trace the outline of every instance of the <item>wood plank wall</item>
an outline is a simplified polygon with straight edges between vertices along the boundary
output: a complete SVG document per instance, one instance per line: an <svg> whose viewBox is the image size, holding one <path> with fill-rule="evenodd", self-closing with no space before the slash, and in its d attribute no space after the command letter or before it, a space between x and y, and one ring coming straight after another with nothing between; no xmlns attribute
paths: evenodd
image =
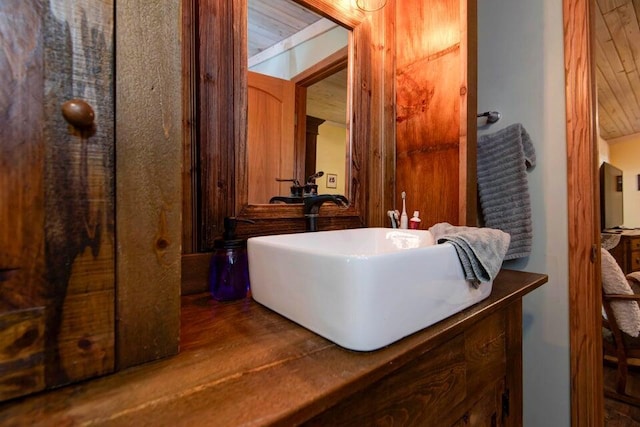
<svg viewBox="0 0 640 427"><path fill-rule="evenodd" d="M99 2L42 1L4 2L0 5L1 48L0 55L0 73L2 77L0 133L0 293L0 400L108 373L114 369L114 316L115 282L113 92L113 0ZM61 113L62 103L78 97L91 105L96 119L90 127L78 128L65 122Z"/></svg>
<svg viewBox="0 0 640 427"><path fill-rule="evenodd" d="M143 0L118 2L116 13L118 28L116 37L117 53L116 70L117 82L117 203L118 261L117 276L118 290L117 367L122 368L178 353L180 312L182 183L181 178L182 154L181 7L179 2L150 2Z"/></svg>
<svg viewBox="0 0 640 427"><path fill-rule="evenodd" d="M420 211L423 229L443 220L455 224L463 224L474 220L475 187L466 189L475 179L475 162L467 162L468 156L475 156L475 121L468 120L468 109L475 111L475 82L469 83L468 78L475 79L475 72L468 74L468 64L475 63L466 56L475 54L475 24L468 28L468 13L475 20L475 2L463 0L406 0L396 4L396 39L403 42L397 42L396 78L397 88L396 103L397 131L396 144L396 207L402 209L401 191L407 193L407 212L410 217L414 210Z"/></svg>
<svg viewBox="0 0 640 427"><path fill-rule="evenodd" d="M565 63L565 86L567 129L567 174L569 265L569 306L571 367L571 426L601 426L604 418L602 360L601 301L600 236L598 162L596 134L595 44L593 19L595 2L591 0L563 0Z"/></svg>

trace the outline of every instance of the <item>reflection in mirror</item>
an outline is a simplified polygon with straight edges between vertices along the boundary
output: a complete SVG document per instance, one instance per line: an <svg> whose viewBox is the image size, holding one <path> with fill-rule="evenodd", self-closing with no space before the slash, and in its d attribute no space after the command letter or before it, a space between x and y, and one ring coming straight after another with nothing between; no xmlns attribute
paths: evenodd
<svg viewBox="0 0 640 427"><path fill-rule="evenodd" d="M348 30L290 0L248 0L248 121L247 146L248 204L266 204L275 196L290 196L292 181L279 181L275 179L298 180L303 186L309 177L321 171L322 175L315 180L318 193L348 194L350 154L348 111L348 46L350 35Z"/></svg>

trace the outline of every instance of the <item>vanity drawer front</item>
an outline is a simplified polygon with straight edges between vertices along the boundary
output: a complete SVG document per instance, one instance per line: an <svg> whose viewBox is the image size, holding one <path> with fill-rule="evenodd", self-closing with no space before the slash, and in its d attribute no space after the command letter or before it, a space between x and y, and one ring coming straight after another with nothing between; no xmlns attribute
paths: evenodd
<svg viewBox="0 0 640 427"><path fill-rule="evenodd" d="M629 241L631 251L640 251L640 238L633 238L635 239L630 239L630 243Z"/></svg>
<svg viewBox="0 0 640 427"><path fill-rule="evenodd" d="M639 271L640 269L640 251L636 252L631 253L630 266L630 272Z"/></svg>
<svg viewBox="0 0 640 427"><path fill-rule="evenodd" d="M501 399L504 388L504 379L507 375L506 334L506 320L504 311L499 311L486 318L466 331L408 363L397 371L383 378L371 386L355 394L303 424L305 426L397 425L444 426L460 425L461 420L502 420Z"/></svg>

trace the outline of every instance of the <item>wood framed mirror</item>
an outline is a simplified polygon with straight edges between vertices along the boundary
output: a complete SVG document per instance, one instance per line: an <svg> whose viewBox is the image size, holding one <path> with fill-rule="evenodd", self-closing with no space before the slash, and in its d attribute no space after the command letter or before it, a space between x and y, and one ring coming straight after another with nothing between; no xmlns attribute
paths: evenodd
<svg viewBox="0 0 640 427"><path fill-rule="evenodd" d="M186 71L191 73L190 85L185 85L185 91L191 91L188 119L195 122L185 155L191 167L185 169L184 233L185 253L210 251L216 237L220 237L224 217L235 216L254 220L255 224L242 224L238 231L241 236L304 231L304 219L301 205L248 204L247 132L247 0L192 0L185 4L185 14L192 14L195 24L190 32L192 40L184 43L193 50L184 54ZM384 9L374 13L361 12L351 0L295 0L301 5L351 31L348 77L352 90L350 118L351 154L349 161L348 209L324 205L319 222L319 229L344 228L384 224L384 213L393 203L395 124L394 104L393 35L392 31L394 2L390 1Z"/></svg>

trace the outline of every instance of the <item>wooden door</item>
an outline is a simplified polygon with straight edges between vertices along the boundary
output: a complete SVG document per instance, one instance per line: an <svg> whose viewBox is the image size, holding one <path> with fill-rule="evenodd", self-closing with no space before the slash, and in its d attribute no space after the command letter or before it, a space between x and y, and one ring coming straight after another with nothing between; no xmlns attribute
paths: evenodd
<svg viewBox="0 0 640 427"><path fill-rule="evenodd" d="M9 0L0 2L0 345L0 400L107 373L114 368L114 213L113 56L113 0ZM61 114L62 103L75 98L82 99L92 107L95 117L92 124L76 127L66 122Z"/></svg>
<svg viewBox="0 0 640 427"><path fill-rule="evenodd" d="M295 84L289 81L252 72L248 72L248 145L247 154L248 182L249 186L248 195L248 204L260 204L267 203L272 196L290 194L290 183L278 183L275 178L289 179L294 178L295 92Z"/></svg>

